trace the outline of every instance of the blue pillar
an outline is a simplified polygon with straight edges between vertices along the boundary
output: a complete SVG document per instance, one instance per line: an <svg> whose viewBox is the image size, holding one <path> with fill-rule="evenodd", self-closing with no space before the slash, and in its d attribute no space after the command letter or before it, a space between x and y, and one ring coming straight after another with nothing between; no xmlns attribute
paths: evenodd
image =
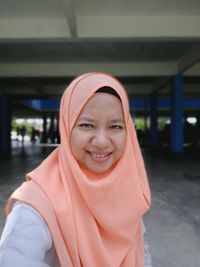
<svg viewBox="0 0 200 267"><path fill-rule="evenodd" d="M178 74L173 77L172 76L171 89L171 151L174 152L183 152L184 148L184 144L183 123L183 79L182 75Z"/></svg>
<svg viewBox="0 0 200 267"><path fill-rule="evenodd" d="M11 137L10 139L11 131L11 115L10 104L8 96L4 94L0 94L0 151L3 152L7 152L10 150L11 142Z"/></svg>
<svg viewBox="0 0 200 267"><path fill-rule="evenodd" d="M156 92L150 96L150 142L152 147L157 147L158 145L158 131L157 127L158 115L158 93Z"/></svg>

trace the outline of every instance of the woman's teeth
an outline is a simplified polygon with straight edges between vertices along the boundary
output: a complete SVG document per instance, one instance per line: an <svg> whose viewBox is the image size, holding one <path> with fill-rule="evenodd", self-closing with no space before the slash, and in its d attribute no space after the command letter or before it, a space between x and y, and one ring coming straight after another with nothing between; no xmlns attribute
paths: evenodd
<svg viewBox="0 0 200 267"><path fill-rule="evenodd" d="M90 153L93 157L98 158L104 158L109 155L107 154L100 154Z"/></svg>

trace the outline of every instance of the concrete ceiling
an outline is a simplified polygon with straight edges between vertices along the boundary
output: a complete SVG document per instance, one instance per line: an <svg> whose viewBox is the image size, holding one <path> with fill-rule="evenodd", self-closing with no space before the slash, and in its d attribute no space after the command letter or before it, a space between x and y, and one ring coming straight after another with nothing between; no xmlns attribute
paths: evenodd
<svg viewBox="0 0 200 267"><path fill-rule="evenodd" d="M130 98L136 98L147 97L152 91L160 89L160 95L165 97L169 92L169 78L178 73L182 73L184 77L184 90L186 97L200 98L200 0L105 0L36 0L32 1L22 0L0 0L0 92L10 94L15 101L29 97L40 98L58 98L72 78L80 74L91 71L101 71L108 72L118 77L127 88Z"/></svg>

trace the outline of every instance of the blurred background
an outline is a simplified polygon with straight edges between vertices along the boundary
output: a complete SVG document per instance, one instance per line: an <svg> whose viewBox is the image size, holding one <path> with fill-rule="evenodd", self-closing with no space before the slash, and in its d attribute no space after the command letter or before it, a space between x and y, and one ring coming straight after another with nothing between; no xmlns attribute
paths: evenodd
<svg viewBox="0 0 200 267"><path fill-rule="evenodd" d="M8 196L24 179L25 173L38 165L59 143L59 106L62 93L72 79L81 74L95 71L106 72L117 77L125 87L129 97L131 115L134 121L145 162L152 192L152 209L144 218L147 231L146 238L150 245L154 266L196 267L200 265L200 212L199 208L200 200L200 61L200 1L196 0L100 0L38 0L30 1L0 0L0 205L1 211ZM1 212L0 219L0 230L2 231L5 220Z"/></svg>

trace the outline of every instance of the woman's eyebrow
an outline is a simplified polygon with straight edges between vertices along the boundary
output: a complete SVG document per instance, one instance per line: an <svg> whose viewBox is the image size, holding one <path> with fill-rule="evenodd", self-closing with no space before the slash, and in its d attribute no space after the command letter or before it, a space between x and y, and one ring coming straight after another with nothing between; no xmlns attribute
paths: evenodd
<svg viewBox="0 0 200 267"><path fill-rule="evenodd" d="M80 121L78 122L82 121L87 122L93 122L96 120L91 117L83 116L82 116L76 121ZM124 124L125 122L123 118L116 118L111 120L110 119L110 123L120 123Z"/></svg>
<svg viewBox="0 0 200 267"><path fill-rule="evenodd" d="M110 122L114 123L124 123L125 122L124 119L118 118L120 119L115 119Z"/></svg>

